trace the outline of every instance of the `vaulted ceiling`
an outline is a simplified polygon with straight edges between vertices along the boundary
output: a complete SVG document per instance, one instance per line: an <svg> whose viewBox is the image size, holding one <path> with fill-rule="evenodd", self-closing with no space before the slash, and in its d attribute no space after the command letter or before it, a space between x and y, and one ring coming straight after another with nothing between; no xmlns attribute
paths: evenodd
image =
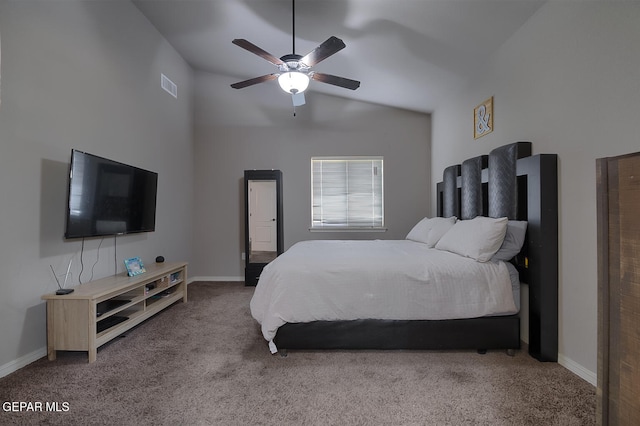
<svg viewBox="0 0 640 426"><path fill-rule="evenodd" d="M544 0L295 0L295 53L304 55L333 35L343 40L347 47L318 64L313 70L361 81L361 87L354 91L313 81L306 94L307 98L318 92L422 112L431 112L447 96L469 82L482 64L519 28L540 8ZM228 77L229 84L277 71L275 66L248 51L232 44L233 39L244 38L277 57L292 53L292 0L133 0L136 6L194 69ZM240 90L239 96L266 96L264 92L252 86ZM281 92L282 98L272 101L282 103L283 108L291 108L291 101L286 93ZM276 80L260 84L278 85Z"/></svg>

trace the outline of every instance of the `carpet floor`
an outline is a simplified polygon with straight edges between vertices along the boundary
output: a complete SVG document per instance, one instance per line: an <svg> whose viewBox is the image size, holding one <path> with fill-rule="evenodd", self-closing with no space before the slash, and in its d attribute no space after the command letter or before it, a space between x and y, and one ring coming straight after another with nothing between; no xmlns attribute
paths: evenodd
<svg viewBox="0 0 640 426"><path fill-rule="evenodd" d="M595 425L596 396L594 387L556 363L540 363L521 350L513 358L500 351L480 355L473 351L289 351L288 357L272 356L248 308L253 289L237 283L196 282L189 285L189 302L176 304L99 349L96 363L88 364L86 352L59 352L55 362L43 358L12 374L0 379L0 424L129 425L543 425ZM13 412L9 402L31 403L32 411Z"/></svg>

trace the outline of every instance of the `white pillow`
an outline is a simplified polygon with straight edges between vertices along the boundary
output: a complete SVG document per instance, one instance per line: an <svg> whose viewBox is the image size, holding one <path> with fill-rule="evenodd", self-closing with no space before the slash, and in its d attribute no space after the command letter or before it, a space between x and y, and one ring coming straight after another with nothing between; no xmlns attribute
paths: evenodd
<svg viewBox="0 0 640 426"><path fill-rule="evenodd" d="M506 217L500 218L491 218L479 216L473 219L458 221L449 231L445 233L435 246L436 249L448 251L483 262L489 261L498 250L503 242L505 236L508 219Z"/></svg>
<svg viewBox="0 0 640 426"><path fill-rule="evenodd" d="M506 232L504 240L500 248L493 256L491 260L494 261L500 260L505 261L509 261L520 252L524 242L527 226L527 221L519 221L509 220L507 224Z"/></svg>
<svg viewBox="0 0 640 426"><path fill-rule="evenodd" d="M441 217L429 218L425 217L415 225L406 237L406 239L426 244L429 247L434 247L439 240L456 222L456 217L445 218Z"/></svg>

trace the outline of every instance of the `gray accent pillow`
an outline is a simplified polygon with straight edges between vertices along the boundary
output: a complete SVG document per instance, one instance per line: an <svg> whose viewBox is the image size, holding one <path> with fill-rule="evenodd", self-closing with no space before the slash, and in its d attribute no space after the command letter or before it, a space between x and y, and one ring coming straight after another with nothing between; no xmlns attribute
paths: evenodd
<svg viewBox="0 0 640 426"><path fill-rule="evenodd" d="M527 226L527 221L520 221L510 220L507 224L506 234L502 245L492 258L493 261L501 260L506 261L510 260L519 253L524 243Z"/></svg>

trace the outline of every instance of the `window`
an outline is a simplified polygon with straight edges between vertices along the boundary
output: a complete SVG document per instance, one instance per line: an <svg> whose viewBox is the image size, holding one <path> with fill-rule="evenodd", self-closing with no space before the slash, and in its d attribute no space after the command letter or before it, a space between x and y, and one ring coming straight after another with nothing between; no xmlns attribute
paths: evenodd
<svg viewBox="0 0 640 426"><path fill-rule="evenodd" d="M383 157L313 157L311 161L312 203L312 223L311 230L360 229L364 230L383 229L384 225L383 202Z"/></svg>

